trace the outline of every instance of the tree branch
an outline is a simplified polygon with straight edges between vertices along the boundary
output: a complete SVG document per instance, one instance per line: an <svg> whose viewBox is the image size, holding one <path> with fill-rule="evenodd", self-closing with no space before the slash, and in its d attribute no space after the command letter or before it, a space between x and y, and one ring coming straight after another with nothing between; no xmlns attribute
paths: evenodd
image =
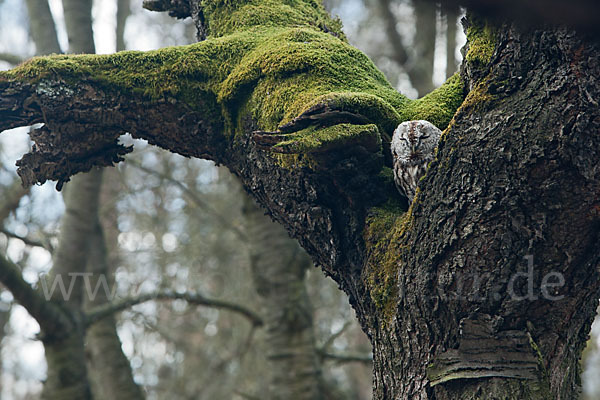
<svg viewBox="0 0 600 400"><path fill-rule="evenodd" d="M75 173L88 170L94 165L111 165L132 150L117 142L123 132L185 156L210 159L226 165L277 221L281 222L323 268L347 289L353 303L358 296L365 298L361 269L365 252L363 231L367 209L384 202L395 189L389 173L381 173L386 158L390 166L389 139L399 122L405 119L427 119L443 129L447 126L464 96L459 77L442 87L435 97L411 101L394 89L366 56L345 41L334 21L313 1L304 0L305 7L290 8L279 2L264 2L273 21L250 18L238 24L231 21L236 15L205 6L207 25L212 28L234 26L236 31L214 31L215 36L197 44L148 52L123 52L112 55L53 56L33 59L8 72L0 72L0 130L38 123L45 125L30 135L36 144L32 152L19 161L19 172L24 182L43 182L48 179L59 180L58 189ZM277 141L266 151L258 147L252 132L275 132ZM281 20L279 16L291 12L294 18ZM274 147L285 148L285 154L275 154ZM238 9L234 3L220 6Z"/></svg>
<svg viewBox="0 0 600 400"><path fill-rule="evenodd" d="M3 61L13 65L16 65L21 63L25 61L25 58L22 57L18 55L10 53L6 53L0 52L0 61Z"/></svg>
<svg viewBox="0 0 600 400"><path fill-rule="evenodd" d="M24 280L18 266L11 262L3 256L0 256L0 281L12 294L17 302L25 308L28 312L40 325L45 334L51 334L63 332L67 332L72 323L65 313L56 303L52 303L48 301L28 283Z"/></svg>
<svg viewBox="0 0 600 400"><path fill-rule="evenodd" d="M3 194L3 198L0 202L0 224L4 222L11 212L15 211L17 209L22 198L26 196L30 192L30 187L24 187L15 175L13 182L2 190Z"/></svg>
<svg viewBox="0 0 600 400"><path fill-rule="evenodd" d="M368 365L373 365L373 359L372 355L348 354L339 354L327 352L323 352L319 351L319 355L325 360L333 361L338 364L343 364L347 363L356 362Z"/></svg>
<svg viewBox="0 0 600 400"><path fill-rule="evenodd" d="M20 240L27 245L35 247L40 247L45 249L52 253L53 249L49 242L45 243L34 239L32 239L26 236L21 236L4 228L0 228L0 233L2 233L8 237Z"/></svg>
<svg viewBox="0 0 600 400"><path fill-rule="evenodd" d="M248 238L244 232L240 228L236 226L229 220L208 203L203 200L198 194L190 189L183 183L177 180L173 179L173 177L150 168L144 167L141 163L136 160L128 159L127 163L132 165L136 168L149 174L153 175L178 187L191 199L193 203L204 210L209 214L214 216L222 225L233 232L242 242L246 243L248 242Z"/></svg>
<svg viewBox="0 0 600 400"><path fill-rule="evenodd" d="M124 299L114 303L109 303L90 309L86 314L86 323L88 326L101 319L114 314L141 303L154 300L184 300L191 304L204 306L222 309L237 313L245 317L255 326L259 326L263 324L262 318L258 314L244 306L231 302L213 299L209 299L199 294L168 292L157 292Z"/></svg>
<svg viewBox="0 0 600 400"><path fill-rule="evenodd" d="M185 18L191 16L191 10L189 0L143 0L143 8L144 8L150 11L164 12L168 12L171 17L181 18Z"/></svg>

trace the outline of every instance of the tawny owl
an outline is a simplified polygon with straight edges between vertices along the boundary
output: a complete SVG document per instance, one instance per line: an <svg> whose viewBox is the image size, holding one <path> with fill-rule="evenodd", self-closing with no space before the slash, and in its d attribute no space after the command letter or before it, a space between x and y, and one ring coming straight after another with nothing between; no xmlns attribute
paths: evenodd
<svg viewBox="0 0 600 400"><path fill-rule="evenodd" d="M408 198L409 202L413 201L418 181L425 173L428 163L433 160L435 149L439 141L442 131L429 122L424 120L415 120L401 123L394 131L391 143L391 148L393 159L394 180L397 187L401 194Z"/></svg>

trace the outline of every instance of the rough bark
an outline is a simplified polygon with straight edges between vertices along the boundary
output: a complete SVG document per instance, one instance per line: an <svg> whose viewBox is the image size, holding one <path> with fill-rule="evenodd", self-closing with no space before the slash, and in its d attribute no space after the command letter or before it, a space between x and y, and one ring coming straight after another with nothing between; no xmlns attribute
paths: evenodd
<svg viewBox="0 0 600 400"><path fill-rule="evenodd" d="M310 1L298 1L293 9L265 0L256 8L243 3L204 2L201 22L209 38L200 44L150 53L127 53L114 56L42 59L0 75L0 129L43 121L47 129L34 136L39 149L21 161L24 180L65 179L95 163L106 164L127 151L114 143L122 129L184 155L208 157L226 165L243 180L244 185L346 291L374 347L375 397L379 399L574 398L578 390L578 362L598 299L598 180L600 69L597 45L564 28L529 29L509 24L501 26L471 18L467 30L469 42L461 77L469 93L444 134L437 154L408 212L396 193L384 162L385 143L397 122L408 119L428 119L445 129L447 109L456 110L451 81L442 89L415 103L395 94L358 52L347 48L331 21ZM522 299L529 286L525 277L531 255L535 297ZM144 70L124 84L118 79L130 69ZM162 0L163 9L199 3ZM66 133L66 127L79 129L76 135ZM549 296L565 295L551 302Z"/></svg>
<svg viewBox="0 0 600 400"><path fill-rule="evenodd" d="M294 240L290 239L283 227L270 220L251 198L247 198L244 205L251 256L252 275L255 287L262 301L266 334L265 347L270 376L270 387L263 398L274 400L292 399L297 400L316 400L323 399L323 385L320 360L317 350L313 327L312 309L305 285L305 272L312 265L308 257Z"/></svg>
<svg viewBox="0 0 600 400"><path fill-rule="evenodd" d="M513 26L504 26L491 35L497 43L488 63L481 63L469 49L463 71L471 91L441 143L436 161L420 186L422 196L412 205L409 226L399 239L410 250L401 252L398 262L399 296L388 324L376 326L373 333L377 398L473 399L481 393L494 398L538 398L571 399L578 395L579 359L594 315L598 296L597 206L598 170L594 161L598 151L599 114L596 100L600 92L596 77L600 67L597 48L566 29L543 31L523 31ZM543 288L544 277L554 274L553 284L564 278L564 285ZM455 351L463 361L452 369L444 366ZM538 361L537 377L531 376L531 361ZM503 337L513 336L512 348L507 348ZM529 281L533 285L531 297L526 298ZM463 328L477 323L483 326L476 330ZM531 281L523 277L531 265ZM476 357L469 348L483 351ZM494 362L491 353L504 360ZM472 19L470 31L478 29ZM390 355L390 348L402 352Z"/></svg>

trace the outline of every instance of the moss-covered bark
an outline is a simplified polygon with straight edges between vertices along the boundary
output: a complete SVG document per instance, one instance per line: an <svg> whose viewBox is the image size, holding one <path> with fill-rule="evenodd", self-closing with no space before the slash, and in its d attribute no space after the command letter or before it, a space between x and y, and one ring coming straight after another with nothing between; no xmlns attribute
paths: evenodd
<svg viewBox="0 0 600 400"><path fill-rule="evenodd" d="M180 154L213 159L228 166L263 206L299 240L315 261L346 290L361 322L374 345L376 399L574 398L578 385L577 362L598 298L598 203L600 170L596 166L600 117L597 105L600 69L597 45L565 29L549 28L538 31L471 18L467 26L469 45L461 73L421 100L411 101L394 91L366 57L346 43L335 24L315 1L215 1L155 0L146 3L179 16L192 15L203 43L145 53L126 52L113 55L40 58L0 75L0 129L43 121L46 126L33 136L39 148L19 162L25 181L62 180L95 164L109 165L127 151L115 142L123 130ZM445 130L439 149L410 208L399 200L390 177L386 146L393 128L402 120L426 118ZM536 283L547 274L560 273L566 283L551 293L565 295L561 300L516 297L510 282L524 267L524 256L534 255ZM516 351L505 349L509 338L514 338ZM520 279L516 293L528 288Z"/></svg>

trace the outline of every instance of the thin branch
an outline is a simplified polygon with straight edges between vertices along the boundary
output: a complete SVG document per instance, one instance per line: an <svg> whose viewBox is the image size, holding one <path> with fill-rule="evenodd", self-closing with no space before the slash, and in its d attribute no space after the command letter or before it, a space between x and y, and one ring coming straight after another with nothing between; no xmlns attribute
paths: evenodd
<svg viewBox="0 0 600 400"><path fill-rule="evenodd" d="M137 161L132 159L128 159L127 163L142 171L166 181L178 187L198 206L203 209L208 213L212 215L224 226L232 231L238 238L244 242L248 242L248 239L245 233L240 229L231 223L226 217L221 214L213 207L202 199L193 191L184 184L174 179L170 176L149 168L145 167Z"/></svg>
<svg viewBox="0 0 600 400"><path fill-rule="evenodd" d="M324 360L328 361L332 361L338 364L342 364L354 362L357 362L369 365L372 365L373 359L371 355L364 355L342 354L338 354L318 351L320 357Z"/></svg>
<svg viewBox="0 0 600 400"><path fill-rule="evenodd" d="M372 364L372 356L363 355L341 354L332 353L327 350L332 346L333 342L345 332L350 325L350 323L348 320L340 330L330 336L321 347L316 350L318 355L324 360L331 360L339 364L353 362L359 362L367 364Z"/></svg>
<svg viewBox="0 0 600 400"><path fill-rule="evenodd" d="M342 327L339 331L331 335L320 348L319 351L325 353L337 338L341 336L351 324L348 320Z"/></svg>
<svg viewBox="0 0 600 400"><path fill-rule="evenodd" d="M0 227L0 232L8 237L20 240L27 245L35 247L40 247L52 252L53 250L49 243L44 243L40 241L24 236L17 235L16 233L10 231L5 228Z"/></svg>
<svg viewBox="0 0 600 400"><path fill-rule="evenodd" d="M228 310L239 314L247 318L255 326L259 326L263 324L262 318L255 312L241 305L225 301L205 298L204 296L197 294L169 292L160 292L154 293L146 294L131 298L124 299L118 302L105 304L94 308L89 311L86 316L86 322L88 326L103 318L124 310L138 304L154 300L184 300L191 304L200 305Z"/></svg>
<svg viewBox="0 0 600 400"><path fill-rule="evenodd" d="M259 400L262 398L249 394L236 390L235 389L233 393L243 398L243 399L252 400Z"/></svg>
<svg viewBox="0 0 600 400"><path fill-rule="evenodd" d="M19 64L25 61L27 59L18 55L10 53L6 53L0 52L0 61L3 61L8 63L14 66L15 65Z"/></svg>

